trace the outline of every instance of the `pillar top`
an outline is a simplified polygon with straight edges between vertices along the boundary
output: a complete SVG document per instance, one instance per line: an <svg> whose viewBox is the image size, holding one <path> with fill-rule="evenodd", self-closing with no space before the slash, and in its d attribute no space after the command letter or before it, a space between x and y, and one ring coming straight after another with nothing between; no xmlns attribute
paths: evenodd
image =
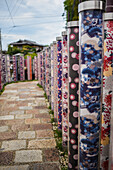
<svg viewBox="0 0 113 170"><path fill-rule="evenodd" d="M104 10L105 6L105 3L102 1L97 1L99 0L95 1L94 0L92 1L87 1L83 2L78 5L78 11L79 13L86 10L94 10L95 9L100 10Z"/></svg>
<svg viewBox="0 0 113 170"><path fill-rule="evenodd" d="M53 43L51 43L50 46L53 46Z"/></svg>
<svg viewBox="0 0 113 170"><path fill-rule="evenodd" d="M63 31L62 34L62 36L67 35L67 31Z"/></svg>
<svg viewBox="0 0 113 170"><path fill-rule="evenodd" d="M56 41L62 40L62 37L60 36L58 37L56 37Z"/></svg>
<svg viewBox="0 0 113 170"><path fill-rule="evenodd" d="M111 13L104 13L104 21L106 21L113 20L113 12L109 12Z"/></svg>
<svg viewBox="0 0 113 170"><path fill-rule="evenodd" d="M56 44L56 41L53 41L53 44Z"/></svg>
<svg viewBox="0 0 113 170"><path fill-rule="evenodd" d="M67 23L67 27L69 28L70 27L74 27L79 26L79 21L71 21Z"/></svg>

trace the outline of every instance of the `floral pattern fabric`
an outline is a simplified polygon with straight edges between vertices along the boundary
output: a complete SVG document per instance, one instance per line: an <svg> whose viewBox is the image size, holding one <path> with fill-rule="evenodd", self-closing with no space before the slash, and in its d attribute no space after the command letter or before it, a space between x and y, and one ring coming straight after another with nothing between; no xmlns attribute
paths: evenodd
<svg viewBox="0 0 113 170"><path fill-rule="evenodd" d="M62 38L63 39L62 44L62 138L63 146L66 147L67 147L68 137L68 56L67 41L67 35L63 35Z"/></svg>
<svg viewBox="0 0 113 170"><path fill-rule="evenodd" d="M113 84L112 79L113 81L112 69L113 51L113 21L105 21L104 26L104 56L103 73L103 99L102 104L103 102L102 122L101 137L101 152L100 159L101 157L100 167L104 170L109 169L109 156L110 138L110 120L111 116L112 96L112 88Z"/></svg>
<svg viewBox="0 0 113 170"><path fill-rule="evenodd" d="M69 48L69 157L68 169L78 169L78 113L78 106L79 82L79 27L77 26L73 27L68 28L68 32Z"/></svg>
<svg viewBox="0 0 113 170"><path fill-rule="evenodd" d="M102 35L103 35L102 28L102 11L98 10L88 10L90 11L85 11L81 12L79 16L80 18L80 38L81 36L80 43L80 142L80 169L90 170L89 169L97 170L99 166L99 150L100 144L99 146L100 130L100 122L101 106L102 108L101 101L101 95L102 95L101 91L102 81L101 83L102 77L101 78L102 70Z"/></svg>
<svg viewBox="0 0 113 170"><path fill-rule="evenodd" d="M57 74L58 78L58 129L61 130L62 130L62 42L63 41L59 40L57 42L57 60L58 64L57 62L58 66L57 64L58 71L57 69L58 72L58 76Z"/></svg>
<svg viewBox="0 0 113 170"><path fill-rule="evenodd" d="M58 98L58 92L57 87L58 89L58 85L57 82L58 84L57 80L58 82L57 77L57 46L56 42L54 43L53 44L53 48L54 62L54 120L57 121L58 117L58 110L57 106L58 108L58 102L57 104Z"/></svg>

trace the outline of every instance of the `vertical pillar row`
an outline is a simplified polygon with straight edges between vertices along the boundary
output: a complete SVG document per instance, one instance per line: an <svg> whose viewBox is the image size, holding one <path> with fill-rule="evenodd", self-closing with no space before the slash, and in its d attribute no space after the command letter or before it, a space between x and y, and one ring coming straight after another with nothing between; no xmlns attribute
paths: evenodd
<svg viewBox="0 0 113 170"><path fill-rule="evenodd" d="M105 13L104 16L104 54L103 71L103 96L102 101L103 105L102 114L102 121L101 138L101 146L100 163L100 167L104 170L109 169L109 158L110 140L110 132L111 126L110 122L111 118L112 100L112 90L113 82L112 84L113 78L112 71L113 67L112 69L113 50L113 13Z"/></svg>
<svg viewBox="0 0 113 170"><path fill-rule="evenodd" d="M63 31L62 34L62 143L63 147L67 147L68 139L68 56L67 41L67 31Z"/></svg>
<svg viewBox="0 0 113 170"><path fill-rule="evenodd" d="M101 121L102 103L101 98L102 94L101 90L102 84L102 62L103 44L102 40L103 32L103 13L104 5L102 1L86 1L79 4L79 28L80 34L79 32L80 48L80 104L79 102L80 110L79 108L80 116L80 133L79 140L80 144L79 149L79 169L87 169L85 170L91 169L96 170L99 168L100 140L100 132L101 127L100 125Z"/></svg>
<svg viewBox="0 0 113 170"><path fill-rule="evenodd" d="M57 69L58 73L57 71L58 81L58 129L61 130L62 130L62 40L61 42L62 38L63 37L56 37L57 45L57 63L58 61L57 65Z"/></svg>
<svg viewBox="0 0 113 170"><path fill-rule="evenodd" d="M68 169L77 169L78 165L78 114L79 116L78 109L78 97L79 91L78 93L79 87L79 22L77 21L70 21L72 22L68 22L68 44L69 48L68 51L69 57L68 55L69 65L68 73L69 75L69 90L68 94L69 102L69 136L68 151L69 151L68 155L69 161L68 165Z"/></svg>

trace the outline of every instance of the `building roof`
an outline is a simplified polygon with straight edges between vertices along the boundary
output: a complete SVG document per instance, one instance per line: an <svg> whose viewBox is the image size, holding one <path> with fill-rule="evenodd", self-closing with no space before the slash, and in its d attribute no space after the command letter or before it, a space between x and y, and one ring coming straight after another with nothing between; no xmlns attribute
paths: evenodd
<svg viewBox="0 0 113 170"><path fill-rule="evenodd" d="M8 45L19 45L17 46L22 45L26 45L39 46L44 47L44 45L38 44L34 41L28 40L20 40L22 39L18 40L19 41L11 43Z"/></svg>

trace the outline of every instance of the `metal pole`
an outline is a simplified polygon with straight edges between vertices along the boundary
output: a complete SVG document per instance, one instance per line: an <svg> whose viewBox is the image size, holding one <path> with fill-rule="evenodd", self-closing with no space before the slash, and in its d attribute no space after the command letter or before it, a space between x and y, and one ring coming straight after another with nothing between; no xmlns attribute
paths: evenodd
<svg viewBox="0 0 113 170"><path fill-rule="evenodd" d="M101 97L102 93L101 89L102 83L102 65L103 43L102 39L103 33L103 26L102 28L103 20L103 13L104 5L102 1L86 1L79 4L79 20L80 20L79 24L80 38L79 36L80 43L79 41L80 57L80 88L79 86L80 92L79 110L80 114L80 135L79 140L80 144L79 149L79 169L91 169L95 170L99 169L100 159L99 160L100 140L101 118L102 106Z"/></svg>
<svg viewBox="0 0 113 170"><path fill-rule="evenodd" d="M72 170L77 169L78 165L78 114L79 116L78 109L78 102L79 78L79 22L77 21L69 21L67 27L68 25L68 60L69 64L68 65L68 71L69 83L68 88L69 90L68 95L69 105L68 103L69 109L69 130L68 135L69 133L68 142L68 151L69 149L68 160L69 160L68 167L69 170L74 169Z"/></svg>

